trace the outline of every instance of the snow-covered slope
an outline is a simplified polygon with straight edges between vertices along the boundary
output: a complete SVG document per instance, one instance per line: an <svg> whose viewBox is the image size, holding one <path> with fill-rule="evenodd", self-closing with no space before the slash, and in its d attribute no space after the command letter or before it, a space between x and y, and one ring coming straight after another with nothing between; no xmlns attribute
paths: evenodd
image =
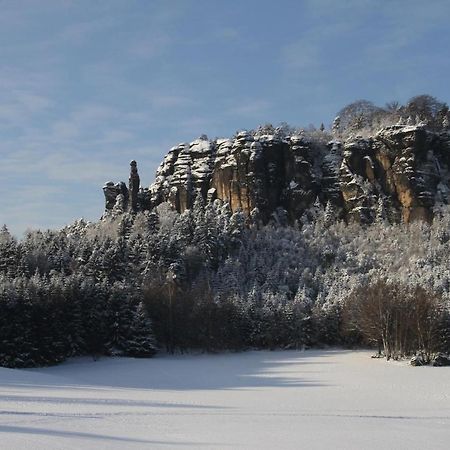
<svg viewBox="0 0 450 450"><path fill-rule="evenodd" d="M146 360L106 358L96 362L89 359L73 360L56 367L30 370L0 369L0 425L2 449L84 449L202 448L285 449L447 449L450 441L450 368L413 368L404 363L388 363L383 360L372 360L366 351L351 352L340 350L323 351L251 352L237 354L173 356L161 356Z"/></svg>

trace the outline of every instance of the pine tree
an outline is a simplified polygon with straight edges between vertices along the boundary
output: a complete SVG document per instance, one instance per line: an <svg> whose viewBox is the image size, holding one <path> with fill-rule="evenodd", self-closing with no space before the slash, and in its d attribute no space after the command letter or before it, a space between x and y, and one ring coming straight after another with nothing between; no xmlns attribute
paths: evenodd
<svg viewBox="0 0 450 450"><path fill-rule="evenodd" d="M0 230L0 274L2 273L11 277L15 276L18 270L19 254L19 250L18 245L16 240L10 233L5 224Z"/></svg>
<svg viewBox="0 0 450 450"><path fill-rule="evenodd" d="M126 342L124 350L124 355L135 357L149 357L154 355L157 351L156 344L153 334L151 321L146 312L142 302L140 302L134 310L129 330L129 336Z"/></svg>
<svg viewBox="0 0 450 450"><path fill-rule="evenodd" d="M381 197L379 197L376 212L376 216L375 221L378 223L384 224L388 223L388 221L386 209L384 199Z"/></svg>
<svg viewBox="0 0 450 450"><path fill-rule="evenodd" d="M334 223L336 219L336 209L334 205L328 200L324 211L324 226L328 227Z"/></svg>

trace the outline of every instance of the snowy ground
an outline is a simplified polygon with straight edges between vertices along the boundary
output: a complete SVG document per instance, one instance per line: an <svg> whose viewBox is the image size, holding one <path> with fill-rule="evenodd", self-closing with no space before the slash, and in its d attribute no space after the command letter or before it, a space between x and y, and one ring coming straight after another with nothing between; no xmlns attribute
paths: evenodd
<svg viewBox="0 0 450 450"><path fill-rule="evenodd" d="M369 352L330 351L251 352L219 355L161 356L148 360L120 359L105 359L95 362L88 359L74 360L53 368L26 370L0 369L0 449L137 449L152 448L223 449L227 448L276 449L450 449L450 368L411 367L404 363L387 363L382 360L371 360Z"/></svg>

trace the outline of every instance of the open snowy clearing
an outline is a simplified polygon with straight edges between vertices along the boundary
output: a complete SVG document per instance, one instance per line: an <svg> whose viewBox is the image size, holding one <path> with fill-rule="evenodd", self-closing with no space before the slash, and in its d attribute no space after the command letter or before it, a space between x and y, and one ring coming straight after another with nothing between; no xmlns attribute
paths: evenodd
<svg viewBox="0 0 450 450"><path fill-rule="evenodd" d="M165 448L342 449L448 449L450 444L450 368L410 367L406 362L398 363L370 359L370 351L333 351L279 352L258 351L235 354L208 355L162 356L147 360L106 358L96 362L89 359L76 359L55 367L29 370L0 369L0 413L1 449L122 449Z"/></svg>

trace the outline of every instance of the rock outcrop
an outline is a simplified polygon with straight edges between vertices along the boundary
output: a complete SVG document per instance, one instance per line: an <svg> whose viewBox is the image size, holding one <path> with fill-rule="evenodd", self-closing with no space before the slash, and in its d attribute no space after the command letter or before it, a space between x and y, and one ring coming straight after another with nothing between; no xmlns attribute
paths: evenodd
<svg viewBox="0 0 450 450"><path fill-rule="evenodd" d="M137 164L135 160L132 160L130 163L129 189L130 203L130 208L132 212L137 212L138 208L138 196L140 185L140 178L138 174L137 168Z"/></svg>
<svg viewBox="0 0 450 450"><path fill-rule="evenodd" d="M132 160L129 189L122 183L107 183L104 188L107 212L113 210L117 196L122 195L125 208L130 211L149 210L163 202L169 202L180 212L192 207L197 194L207 201L221 200L228 203L232 211L240 209L247 215L257 214L263 222L269 221L274 212L284 209L290 222L297 220L317 199L333 213L335 218L366 223L381 220L409 222L416 219L431 220L434 205L448 202L450 147L449 133L435 133L423 125L394 125L383 129L370 138L355 137L344 141L336 139L324 143L324 136L312 139L304 134L285 136L240 132L230 139L209 140L203 136L189 144L184 143L172 148L159 166L154 183L148 188L140 188L136 162Z"/></svg>
<svg viewBox="0 0 450 450"><path fill-rule="evenodd" d="M146 202L147 195L144 189L140 189L140 179L137 168L137 164L135 160L130 161L130 172L128 189L124 182L115 183L111 181L109 181L104 185L103 190L105 198L105 210L107 214L110 211L115 211L121 213L126 211L137 212L138 210L149 209L149 206Z"/></svg>

